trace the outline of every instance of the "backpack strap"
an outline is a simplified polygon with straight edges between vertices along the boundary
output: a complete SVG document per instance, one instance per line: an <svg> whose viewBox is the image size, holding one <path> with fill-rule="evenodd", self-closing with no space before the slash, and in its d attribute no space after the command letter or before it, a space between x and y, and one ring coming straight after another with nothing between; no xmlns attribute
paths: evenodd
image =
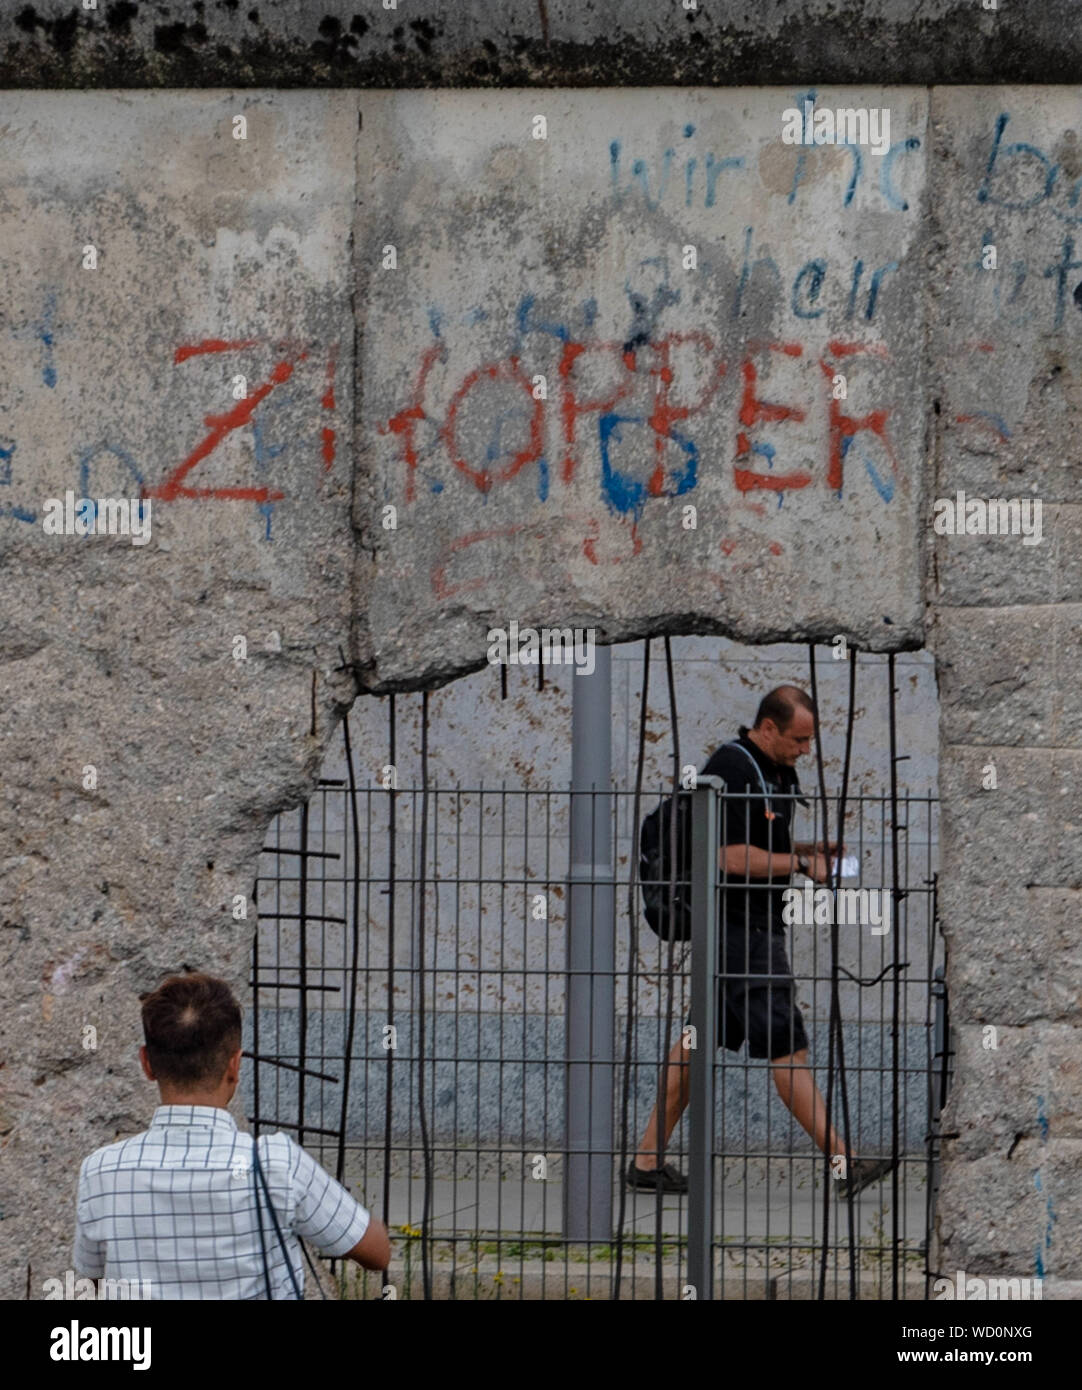
<svg viewBox="0 0 1082 1390"><path fill-rule="evenodd" d="M769 809L770 805L770 797L761 768L757 761L741 743L735 741L723 745L724 748L735 749L742 753L751 764L754 769L765 800Z"/></svg>

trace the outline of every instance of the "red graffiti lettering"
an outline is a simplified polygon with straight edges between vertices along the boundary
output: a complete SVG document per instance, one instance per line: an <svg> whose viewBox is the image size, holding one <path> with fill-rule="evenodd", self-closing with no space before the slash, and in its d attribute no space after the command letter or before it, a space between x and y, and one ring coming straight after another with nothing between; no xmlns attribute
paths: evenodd
<svg viewBox="0 0 1082 1390"><path fill-rule="evenodd" d="M634 360L628 367L627 354L622 353L622 345L614 343L584 344L570 341L565 344L558 369L562 385L561 412L566 449L561 466L561 475L564 482L571 482L575 464L573 450L576 443L577 422L580 417L593 413L607 413L613 410L618 402L627 396L633 385ZM614 357L629 374L626 380L615 388L611 394L603 398L580 402L575 394L572 372L578 359L587 353L596 353Z"/></svg>
<svg viewBox="0 0 1082 1390"><path fill-rule="evenodd" d="M706 334L694 333L672 333L658 344L656 349L663 365L658 369L659 387L656 393L656 404L647 422L656 434L655 442L656 466L647 484L649 494L656 496L662 493L665 482L665 469L662 461L666 440L671 437L672 426L701 412L715 396L727 366L721 361L709 374L706 385L699 400L689 405L675 405L670 403L670 393L674 377L671 361L674 343L677 347L690 343L705 349L708 359L714 353L714 344Z"/></svg>
<svg viewBox="0 0 1082 1390"><path fill-rule="evenodd" d="M454 466L467 476L481 492L488 492L494 481L505 481L516 475L525 465L541 457L543 449L543 401L534 398L531 383L521 371L518 357L512 356L507 363L500 363L484 366L469 374L450 401L446 421L441 433ZM463 402L480 381L487 379L495 381L504 381L514 384L524 391L532 406L528 444L514 455L509 465L501 471L494 474L486 469L474 469L458 452L456 433L458 412Z"/></svg>
<svg viewBox="0 0 1082 1390"><path fill-rule="evenodd" d="M592 517L587 524L589 534L584 538L582 547L584 556L595 566L601 563L618 564L639 555L644 546L636 524L632 523L629 528L631 543L630 553L626 555L605 554L599 558L598 545L600 538L600 525L598 519Z"/></svg>
<svg viewBox="0 0 1082 1390"><path fill-rule="evenodd" d="M406 409L397 413L381 429L381 433L391 433L403 436L403 456L407 467L405 492L407 504L415 499L415 474L418 462L415 432L417 422L426 418L422 403L429 374L435 363L442 355L441 343L434 343L424 353L414 390L413 401Z"/></svg>
<svg viewBox="0 0 1082 1390"><path fill-rule="evenodd" d="M335 381L337 344L331 349L326 370L326 388L321 399L321 405L325 410L334 411L336 407L335 398ZM330 427L324 427L321 432L322 442L322 455L325 471L330 470L334 462L336 451L336 431Z"/></svg>
<svg viewBox="0 0 1082 1390"><path fill-rule="evenodd" d="M179 466L157 487L146 490L146 496L163 501L172 501L181 498L213 498L221 500L241 500L261 502L281 500L285 494L262 487L193 488L184 484L184 479L206 458L213 452L227 435L249 423L256 408L277 386L290 378L294 370L294 362L282 361L275 366L269 379L227 413L220 415L207 415L203 422L211 430Z"/></svg>
<svg viewBox="0 0 1082 1390"><path fill-rule="evenodd" d="M448 583L445 572L455 555L470 547L497 537L510 537L525 529L525 522L501 528L474 532L455 539L446 548L432 569L430 575L433 591L437 598L444 599L451 598L459 594L479 590L491 581L491 576L474 578L455 585Z"/></svg>
<svg viewBox="0 0 1082 1390"><path fill-rule="evenodd" d="M743 429L737 432L736 459L748 458L752 452L752 444L747 431L759 423L774 423L786 420L803 421L807 413L798 407L763 401L757 395L757 369L753 358L750 354L741 365L744 387L739 417ZM813 479L805 469L791 472L761 474L734 465L734 481L739 491L744 492L760 489L779 492L808 486ZM772 351L795 357L803 355L799 344L766 342L749 344L749 354L759 351Z"/></svg>
<svg viewBox="0 0 1082 1390"><path fill-rule="evenodd" d="M257 339L227 341L220 339L209 339L193 344L181 345L175 350L174 359L174 364L180 364L192 357L205 354L246 349L258 345Z"/></svg>
<svg viewBox="0 0 1082 1390"><path fill-rule="evenodd" d="M898 475L898 462L891 442L886 432L886 425L891 411L884 409L874 410L861 417L850 417L843 412L839 401L831 394L829 404L829 438L827 483L830 488L840 490L843 483L843 439L850 438L863 431L869 431L879 437L885 447L894 475ZM828 345L829 354L835 358L843 358L867 353L885 360L890 355L882 345L833 340ZM820 369L831 383L837 372L836 365L820 358Z"/></svg>
<svg viewBox="0 0 1082 1390"><path fill-rule="evenodd" d="M530 387L536 367L520 354L469 369L448 398L439 387L446 409L441 416L433 373L437 363L448 363L448 342L441 337L424 351L408 402L379 428L381 433L400 436L399 457L405 465L405 501L412 504L417 496L416 476L422 453L438 448L442 460L484 494L519 475L546 454L546 430L551 430L548 444L557 461L552 474L566 485L574 482L583 443L583 419L616 415L641 431L626 438L652 440L653 450L637 495L659 498L672 490L672 445L678 445L687 460L700 458L686 421L708 412L719 396L728 365L707 333L677 331L630 348L614 341L582 341L561 337L557 350L548 337L543 346L559 353L555 368L558 399L556 412L548 411ZM821 357L806 357L800 342L752 340L741 363L732 477L741 509L766 516L768 498L824 480L831 488L840 489L847 442L864 430L880 437L896 474L899 468L888 432L888 408L850 416L828 391L826 457L823 475L804 467L778 468L773 439L778 425L807 422L812 403L769 398L762 361L788 360L820 380L815 364L829 378L838 369L832 364L860 354L886 359L884 346L834 340ZM491 395L475 396L502 387L524 393L529 401L523 426L521 409L494 406ZM465 439L477 439L479 425L496 431L483 459L470 458ZM513 446L500 444L503 421L518 413ZM594 443L604 461L604 440L620 435L600 429ZM428 427L427 445L422 446L421 423ZM539 479L539 497L549 497ZM445 485L433 480L434 493Z"/></svg>

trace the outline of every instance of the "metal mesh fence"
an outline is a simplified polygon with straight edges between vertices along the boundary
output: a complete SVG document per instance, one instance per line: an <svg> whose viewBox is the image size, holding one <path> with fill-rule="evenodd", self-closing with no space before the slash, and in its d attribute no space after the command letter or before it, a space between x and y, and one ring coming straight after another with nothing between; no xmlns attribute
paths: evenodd
<svg viewBox="0 0 1082 1390"><path fill-rule="evenodd" d="M662 941L645 922L638 862L639 822L672 788L594 790L354 786L346 725L348 779L323 781L307 805L275 820L261 861L250 1030L250 1117L256 1128L280 1128L298 1138L388 1226L396 1252L386 1275L350 1275L354 1295L450 1298L923 1298L935 1191L939 1116L949 1078L950 1046L936 901L936 798L895 787L878 795L810 794L792 807L794 839L835 839L845 803L845 852L858 872L828 887L798 878L784 934L794 985L780 1026L800 1008L808 1038L807 1070L713 1045L728 988L786 990L752 960L747 913L733 902L766 890L721 865L697 871L711 876L715 934L709 986L695 994L696 942ZM787 1070L791 1087L812 1078L840 1135L847 1115L851 1156L898 1161L895 1169L849 1202L841 1198L842 1166L817 1147L781 1094ZM647 1131L668 1052L685 1039L691 1102L662 1153ZM611 843L608 872L571 863L572 801L577 794L595 843ZM693 837L730 814L733 793L705 786L694 796ZM633 1160L670 1164L675 1191L628 1186L627 1169ZM838 922L853 902L858 920Z"/></svg>

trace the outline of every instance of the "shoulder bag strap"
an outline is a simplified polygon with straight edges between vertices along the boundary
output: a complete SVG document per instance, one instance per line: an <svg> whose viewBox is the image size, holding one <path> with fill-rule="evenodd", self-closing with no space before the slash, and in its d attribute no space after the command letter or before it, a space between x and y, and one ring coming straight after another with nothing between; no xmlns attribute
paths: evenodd
<svg viewBox="0 0 1082 1390"><path fill-rule="evenodd" d="M263 1222L260 1201L260 1185L263 1191L280 1248L288 1270L295 1298L302 1301L302 1294L292 1265L292 1261L281 1230L259 1153L259 1138L254 1138L253 1143L253 1175L255 1183L256 1208L263 1262L263 1267L267 1298L271 1299L271 1291L269 1265L263 1231Z"/></svg>
<svg viewBox="0 0 1082 1390"><path fill-rule="evenodd" d="M730 742L722 747L738 750L748 759L754 769L765 800L769 808L770 802L770 797L761 768L757 761L743 745L738 742Z"/></svg>

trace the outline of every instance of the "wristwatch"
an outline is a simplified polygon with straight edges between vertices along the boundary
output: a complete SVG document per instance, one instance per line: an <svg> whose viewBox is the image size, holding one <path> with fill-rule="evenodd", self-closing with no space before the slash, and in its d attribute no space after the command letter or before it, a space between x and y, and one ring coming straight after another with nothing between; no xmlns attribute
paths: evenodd
<svg viewBox="0 0 1082 1390"><path fill-rule="evenodd" d="M807 856L798 854L796 860L798 871L805 876L809 876L809 864Z"/></svg>

